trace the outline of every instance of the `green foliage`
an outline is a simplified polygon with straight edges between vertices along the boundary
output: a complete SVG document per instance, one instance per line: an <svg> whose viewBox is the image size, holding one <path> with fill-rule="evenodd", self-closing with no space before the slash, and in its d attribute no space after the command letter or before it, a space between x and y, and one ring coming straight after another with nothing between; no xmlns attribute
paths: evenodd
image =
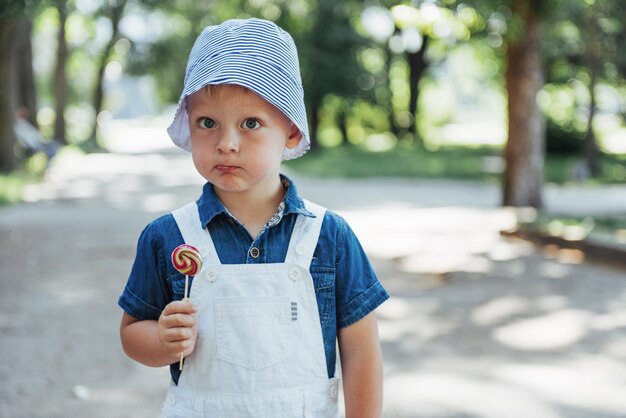
<svg viewBox="0 0 626 418"><path fill-rule="evenodd" d="M15 171L9 174L0 174L0 206L17 203L21 201L24 187L30 183L40 182L44 175L48 162L47 156L42 153L37 153L21 161L21 166Z"/></svg>
<svg viewBox="0 0 626 418"><path fill-rule="evenodd" d="M319 0L313 12L313 24L309 31L300 38L300 48L301 64L303 68L303 82L308 95L313 102L318 102L326 95L331 93L337 96L347 97L355 95L357 90L356 79L363 72L356 58L356 51L362 46L367 44L366 40L357 34L350 24L350 8L348 3L341 4L331 0Z"/></svg>
<svg viewBox="0 0 626 418"><path fill-rule="evenodd" d="M564 216L556 214L539 213L535 219L520 223L520 227L523 229L538 231L544 234L561 237L566 239L579 240L583 239L601 243L605 245L626 247L626 215L602 216Z"/></svg>
<svg viewBox="0 0 626 418"><path fill-rule="evenodd" d="M322 148L318 151L310 153L301 158L285 162L285 167L310 176L350 178L385 177L400 177L429 179L436 178L443 178L488 181L498 181L500 173L497 168L500 163L501 148L497 147L482 146L478 147L458 146L444 146L433 152L426 151L401 144L387 151L381 152L368 151L364 145L356 147L340 147ZM580 157L558 154L546 156L545 175L547 183L566 184L572 182L577 168L581 165ZM593 181L608 184L626 182L626 155L606 155L602 162L602 175Z"/></svg>
<svg viewBox="0 0 626 418"><path fill-rule="evenodd" d="M14 20L29 19L41 8L46 6L51 0L44 1L26 0L5 0L0 3L0 21L7 20Z"/></svg>
<svg viewBox="0 0 626 418"><path fill-rule="evenodd" d="M545 178L547 182L558 184L564 184L572 182L583 165L583 161L581 157L573 155L559 154L550 154L546 156L544 171ZM607 184L618 184L626 182L626 155L618 155L604 154L601 163L601 175L591 180L591 182Z"/></svg>
<svg viewBox="0 0 626 418"><path fill-rule="evenodd" d="M3 205L15 203L21 201L21 195L24 182L20 175L16 174L12 174L6 175L0 174L0 206Z"/></svg>
<svg viewBox="0 0 626 418"><path fill-rule="evenodd" d="M343 147L328 149L324 149L301 158L284 163L287 167L308 175L326 177L362 178L367 177L400 177L423 178L448 178L486 180L495 180L497 176L484 170L484 157L495 157L499 151L492 148L479 148L449 147L441 148L436 152L430 152L398 146L386 152L371 152L359 147L351 148Z"/></svg>
<svg viewBox="0 0 626 418"><path fill-rule="evenodd" d="M490 0L380 1L376 7L392 19L393 31L386 40L375 40L362 21L363 11L373 4L351 0L340 2L329 0L235 0L231 1L147 0L129 0L125 17L149 22L150 36L135 36L129 31L115 49L112 60L117 61L126 74L152 76L156 81L159 99L166 103L177 102L181 90L187 57L193 41L203 28L230 18L258 16L275 21L292 34L298 46L309 116L319 109L319 139L325 145L347 144L362 148L376 143L380 150L415 143L418 133L431 150L443 143L442 132L446 126L471 122L476 114L472 108L500 109L490 113L492 124L505 124L505 96L502 85L504 45L522 30L519 5L533 7L546 21L543 42L548 83L538 98L547 119L548 151L580 154L587 121L591 72L588 64L590 50L598 63L599 82L614 86L624 85L622 78L626 71L626 8L612 0L565 0L543 1L540 9L534 0ZM90 134L86 128L95 116L89 109L99 54L106 43L106 18L103 7L112 4L109 0L94 3L95 10L89 13L76 9L78 3L71 1L67 30L70 53L67 69L70 82L70 103L66 112L70 142L79 142ZM43 132L50 132L54 116L49 107L52 97L51 85L57 18L53 1L16 0L3 3L0 14L28 12L37 17L35 31L45 43L36 58ZM418 82L419 94L417 115L410 115L411 87L407 45L403 37L409 33L421 40L429 68ZM419 164L407 163L404 171L421 176L419 166L430 172L457 170L442 163L431 166L425 155L436 160L432 153L420 156ZM621 89L618 103L598 100L600 113L624 112L624 93ZM398 162L404 157L419 158L400 147L397 151ZM357 149L355 156L365 151ZM349 153L349 148L338 153Z"/></svg>
<svg viewBox="0 0 626 418"><path fill-rule="evenodd" d="M552 119L547 119L546 140L546 150L548 154L559 154L582 155L584 144L584 132L576 129L570 123L563 125L555 123Z"/></svg>

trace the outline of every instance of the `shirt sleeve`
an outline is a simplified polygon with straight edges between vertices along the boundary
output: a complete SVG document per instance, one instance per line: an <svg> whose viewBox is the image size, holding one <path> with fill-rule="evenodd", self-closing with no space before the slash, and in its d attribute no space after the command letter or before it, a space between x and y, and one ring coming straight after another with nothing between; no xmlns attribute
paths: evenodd
<svg viewBox="0 0 626 418"><path fill-rule="evenodd" d="M337 327L343 328L355 323L370 313L390 297L378 280L369 260L357 238L347 223L342 219L339 231L336 268L337 314Z"/></svg>
<svg viewBox="0 0 626 418"><path fill-rule="evenodd" d="M124 290L118 301L119 306L129 315L139 320L157 319L171 298L171 293L168 289L166 266L163 254L163 243L158 232L158 221L154 221L145 228L139 237L136 255L128 281Z"/></svg>

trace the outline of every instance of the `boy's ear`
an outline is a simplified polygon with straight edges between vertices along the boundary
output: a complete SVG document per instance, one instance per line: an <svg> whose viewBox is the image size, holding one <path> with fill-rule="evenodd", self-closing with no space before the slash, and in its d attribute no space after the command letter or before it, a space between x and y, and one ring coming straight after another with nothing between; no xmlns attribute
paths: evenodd
<svg viewBox="0 0 626 418"><path fill-rule="evenodd" d="M292 123L289 131L286 143L286 147L290 149L292 149L296 147L300 142L302 138L302 135L300 131L297 126L293 123Z"/></svg>

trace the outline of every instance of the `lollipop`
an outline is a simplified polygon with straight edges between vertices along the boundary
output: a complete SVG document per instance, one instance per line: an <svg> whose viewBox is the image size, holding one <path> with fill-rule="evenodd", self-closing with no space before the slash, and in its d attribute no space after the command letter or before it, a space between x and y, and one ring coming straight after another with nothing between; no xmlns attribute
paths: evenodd
<svg viewBox="0 0 626 418"><path fill-rule="evenodd" d="M176 270L185 275L184 301L188 301L188 276L194 276L202 269L202 258L199 251L194 246L183 244L174 249L171 255L172 263ZM181 371L183 367L183 353L181 353L179 368Z"/></svg>
<svg viewBox="0 0 626 418"><path fill-rule="evenodd" d="M171 255L172 262L176 270L185 275L185 283L184 298L187 299L188 293L188 276L195 276L202 267L202 258L199 252L194 246L183 244L174 249Z"/></svg>

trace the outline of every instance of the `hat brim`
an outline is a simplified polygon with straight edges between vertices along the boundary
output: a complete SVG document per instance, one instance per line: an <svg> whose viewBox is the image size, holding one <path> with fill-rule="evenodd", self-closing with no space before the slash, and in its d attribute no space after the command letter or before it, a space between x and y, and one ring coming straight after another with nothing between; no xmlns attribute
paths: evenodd
<svg viewBox="0 0 626 418"><path fill-rule="evenodd" d="M270 62L257 55L251 55L243 53L226 53L210 57L197 64L190 70L185 83L185 89L179 101L174 119L167 131L173 142L182 149L191 151L191 141L189 127L189 119L186 102L187 97L208 85L219 85L228 84L239 85L252 91L274 106L289 118L297 127L303 136L299 143L294 149L285 148L283 155L284 160L294 159L304 154L310 147L310 141L304 106L303 91L299 81L293 79L287 72Z"/></svg>

